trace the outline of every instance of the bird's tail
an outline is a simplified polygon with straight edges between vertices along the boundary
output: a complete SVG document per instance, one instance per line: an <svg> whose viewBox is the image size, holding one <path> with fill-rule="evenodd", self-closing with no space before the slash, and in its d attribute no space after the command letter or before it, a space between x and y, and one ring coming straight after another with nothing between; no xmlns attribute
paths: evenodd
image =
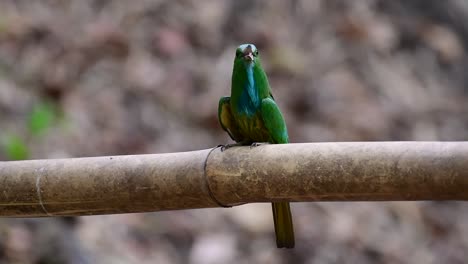
<svg viewBox="0 0 468 264"><path fill-rule="evenodd" d="M277 248L294 248L295 242L293 225L291 212L289 202L276 202L272 203L272 207L274 223L276 238Z"/></svg>

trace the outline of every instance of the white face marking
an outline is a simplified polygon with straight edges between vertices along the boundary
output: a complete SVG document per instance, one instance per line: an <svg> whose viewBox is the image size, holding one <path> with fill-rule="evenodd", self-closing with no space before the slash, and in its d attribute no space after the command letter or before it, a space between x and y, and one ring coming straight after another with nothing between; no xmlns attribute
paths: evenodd
<svg viewBox="0 0 468 264"><path fill-rule="evenodd" d="M253 44L243 44L238 47L240 48L242 52L244 52L246 48L250 45L251 48L253 53L256 52L257 49L255 45Z"/></svg>

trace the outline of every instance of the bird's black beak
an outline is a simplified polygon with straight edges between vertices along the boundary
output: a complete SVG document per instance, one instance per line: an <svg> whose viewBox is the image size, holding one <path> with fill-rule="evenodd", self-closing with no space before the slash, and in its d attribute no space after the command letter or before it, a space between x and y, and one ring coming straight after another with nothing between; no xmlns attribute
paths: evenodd
<svg viewBox="0 0 468 264"><path fill-rule="evenodd" d="M254 60L254 56L253 56L252 52L247 52L249 53L245 54L243 58L248 61L252 61Z"/></svg>
<svg viewBox="0 0 468 264"><path fill-rule="evenodd" d="M244 57L243 57L245 60L250 62L254 60L254 58L252 49L251 45L249 45L245 48L244 53Z"/></svg>

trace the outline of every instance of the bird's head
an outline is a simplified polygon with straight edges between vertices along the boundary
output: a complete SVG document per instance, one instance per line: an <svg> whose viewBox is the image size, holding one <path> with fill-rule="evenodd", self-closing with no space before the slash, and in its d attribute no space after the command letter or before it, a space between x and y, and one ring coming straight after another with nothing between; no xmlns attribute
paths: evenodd
<svg viewBox="0 0 468 264"><path fill-rule="evenodd" d="M253 64L257 63L258 57L258 51L255 45L251 44L241 44L236 50L236 55L235 60L238 61L242 61L248 64L254 63Z"/></svg>

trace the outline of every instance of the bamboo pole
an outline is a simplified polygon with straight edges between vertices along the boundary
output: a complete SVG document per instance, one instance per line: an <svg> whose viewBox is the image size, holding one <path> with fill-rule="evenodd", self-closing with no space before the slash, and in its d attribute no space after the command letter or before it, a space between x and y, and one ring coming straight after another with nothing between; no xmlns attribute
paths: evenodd
<svg viewBox="0 0 468 264"><path fill-rule="evenodd" d="M374 201L393 200L468 200L468 142L354 142L350 143L321 143L266 145L255 147L233 147L222 152L219 148L189 152L162 154L99 157L64 159L0 162L0 216L27 217L106 214L230 206L255 202L288 201L347 201L370 200Z"/></svg>

